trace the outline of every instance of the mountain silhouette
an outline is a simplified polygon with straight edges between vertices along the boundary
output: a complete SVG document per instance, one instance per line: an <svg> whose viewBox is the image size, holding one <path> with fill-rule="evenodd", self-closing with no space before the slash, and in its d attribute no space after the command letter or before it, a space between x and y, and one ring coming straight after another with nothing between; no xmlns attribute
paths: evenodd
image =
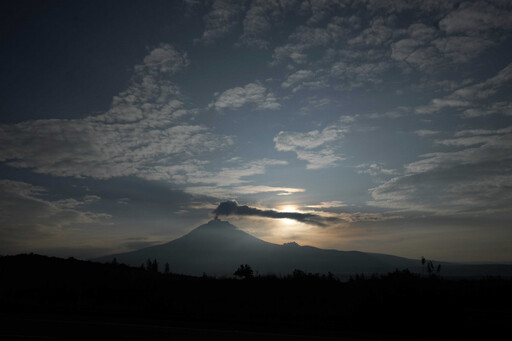
<svg viewBox="0 0 512 341"><path fill-rule="evenodd" d="M145 264L148 259L156 259L162 271L165 263L169 264L171 272L192 275L200 275L204 273L217 276L231 276L240 264L249 264L258 274L290 274L296 269L313 273L326 273L330 272L338 276L344 276L357 273L384 273L400 269L420 267L420 261L390 255L350 251L327 250L309 246L301 246L294 242L278 245L261 240L243 231L226 221L212 220L205 224L200 226L184 236L167 243L130 252L110 255L95 259L100 262L111 262L115 257L118 262L134 266Z"/></svg>

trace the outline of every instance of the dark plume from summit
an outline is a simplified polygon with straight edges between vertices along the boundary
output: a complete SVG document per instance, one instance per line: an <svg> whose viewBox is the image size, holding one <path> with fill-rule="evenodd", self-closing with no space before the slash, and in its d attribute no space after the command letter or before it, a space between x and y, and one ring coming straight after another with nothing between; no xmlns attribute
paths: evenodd
<svg viewBox="0 0 512 341"><path fill-rule="evenodd" d="M304 223L324 227L331 223L339 222L339 219L335 217L326 217L311 213L291 212L281 212L273 210L263 210L245 205L240 205L235 201L226 201L219 204L219 206L212 212L217 220L219 216L228 216L232 215L247 216L255 216L278 219L286 218L295 220Z"/></svg>

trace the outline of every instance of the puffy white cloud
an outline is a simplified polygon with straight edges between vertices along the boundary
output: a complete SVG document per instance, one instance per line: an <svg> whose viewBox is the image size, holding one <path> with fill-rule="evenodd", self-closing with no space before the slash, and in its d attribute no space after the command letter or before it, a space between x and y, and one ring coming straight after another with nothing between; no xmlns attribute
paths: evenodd
<svg viewBox="0 0 512 341"><path fill-rule="evenodd" d="M428 26L422 23L416 23L409 26L403 38L392 43L391 46L391 58L402 63L407 66L417 67L421 70L432 70L444 67L451 64L466 63L475 58L484 51L495 44L495 39L489 36L464 35L448 36L445 35L434 27Z"/></svg>
<svg viewBox="0 0 512 341"><path fill-rule="evenodd" d="M266 48L268 44L265 34L269 32L273 23L280 15L279 1L259 1L257 0L252 2L250 9L248 10L243 22L244 32L241 37L241 41L250 46L261 48Z"/></svg>
<svg viewBox="0 0 512 341"><path fill-rule="evenodd" d="M271 30L280 25L284 17L288 14L297 11L301 1L295 0L252 0L249 8L243 21L243 33L240 38L240 41L245 45L262 49L267 48L269 44Z"/></svg>
<svg viewBox="0 0 512 341"><path fill-rule="evenodd" d="M373 19L369 27L363 30L357 37L353 38L348 41L349 44L381 45L387 42L392 38L393 32L392 24L389 19L387 20L381 17L378 17Z"/></svg>
<svg viewBox="0 0 512 341"><path fill-rule="evenodd" d="M299 70L288 76L288 78L282 83L282 87L287 88L305 79L311 78L314 74L312 71L308 70Z"/></svg>
<svg viewBox="0 0 512 341"><path fill-rule="evenodd" d="M276 149L279 151L294 151L298 149L314 149L327 143L340 139L343 133L347 131L347 130L334 125L326 126L322 131L316 130L303 133L299 132L290 132L282 131L278 133L274 139Z"/></svg>
<svg viewBox="0 0 512 341"><path fill-rule="evenodd" d="M281 106L278 102L274 94L262 85L258 83L250 83L242 87L237 87L226 90L217 96L214 102L209 105L217 110L233 109L238 109L246 105L253 104L255 110L278 110Z"/></svg>
<svg viewBox="0 0 512 341"><path fill-rule="evenodd" d="M294 92L300 89L304 82L305 81L310 79L314 77L314 73L312 71L308 70L300 70L295 72L288 76L288 78L280 85L284 88L288 88L293 87L292 91Z"/></svg>
<svg viewBox="0 0 512 341"><path fill-rule="evenodd" d="M297 132L280 131L274 138L275 148L279 151L291 151L296 153L298 159L307 161L307 169L319 169L334 166L336 162L345 159L336 153L335 148L332 143L340 140L349 129L347 123L353 121L353 117L342 117L339 121L326 127L322 130L313 130L305 133Z"/></svg>
<svg viewBox="0 0 512 341"><path fill-rule="evenodd" d="M60 176L88 177L103 179L119 176L137 176L149 179L159 178L160 174L159 167L163 165L169 166L180 164L199 155L229 146L233 142L230 137L216 135L209 128L199 125L183 122L192 112L184 108L179 91L167 78L188 64L185 54L181 53L169 45L162 44L147 55L144 59L144 63L135 67L134 77L128 89L114 97L110 110L103 114L88 116L82 119L47 119L0 125L0 142L3 147L0 151L0 160L13 167L32 168L35 172Z"/></svg>
<svg viewBox="0 0 512 341"><path fill-rule="evenodd" d="M436 39L432 43L441 53L445 57L456 63L460 63L467 62L494 44L493 41L478 37L457 36L453 37L449 37Z"/></svg>
<svg viewBox="0 0 512 341"><path fill-rule="evenodd" d="M217 40L233 32L233 31L240 22L244 9L243 2L235 0L216 0L212 2L210 11L204 16L205 28L203 33L200 39L196 39L197 43L212 44Z"/></svg>
<svg viewBox="0 0 512 341"><path fill-rule="evenodd" d="M447 15L439 22L439 27L449 34L458 33L470 34L474 35L484 31L495 29L508 29L512 28L512 22L510 19L512 15L510 6L496 4L497 6L488 2L482 1L468 1L460 4L458 8Z"/></svg>
<svg viewBox="0 0 512 341"><path fill-rule="evenodd" d="M156 48L152 49L148 55L144 57L143 64L137 65L134 68L137 74L142 75L150 74L155 75L168 74L172 74L181 70L188 66L189 62L186 54L177 50L174 46L166 43L162 43Z"/></svg>
<svg viewBox="0 0 512 341"><path fill-rule="evenodd" d="M380 62L375 62L365 63L367 62L356 63L350 62L348 63L340 61L332 65L330 75L340 83L339 87L343 89L350 89L359 87L370 84L377 84L382 82L382 75L391 65L387 62L382 61Z"/></svg>

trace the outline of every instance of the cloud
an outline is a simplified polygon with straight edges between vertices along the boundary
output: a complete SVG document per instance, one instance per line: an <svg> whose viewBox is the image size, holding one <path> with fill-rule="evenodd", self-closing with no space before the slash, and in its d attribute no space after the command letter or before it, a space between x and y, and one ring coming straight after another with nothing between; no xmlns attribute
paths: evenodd
<svg viewBox="0 0 512 341"><path fill-rule="evenodd" d="M303 133L299 132L294 132L280 131L274 138L275 148L279 151L291 151L296 153L298 159L307 161L307 169L317 169L324 168L335 165L337 161L343 160L343 158L335 153L335 147L330 144L340 140L348 130L348 123L354 120L352 117L343 117L337 122L326 127L322 131L316 130Z"/></svg>
<svg viewBox="0 0 512 341"><path fill-rule="evenodd" d="M387 42L392 38L393 32L393 27L392 18L390 21L390 18L386 19L381 17L375 17L372 21L369 27L362 31L357 37L353 38L348 41L349 44L381 45Z"/></svg>
<svg viewBox="0 0 512 341"><path fill-rule="evenodd" d="M473 35L494 29L501 29L508 30L512 27L510 6L496 4L496 6L488 2L480 1L468 1L460 4L458 8L447 15L439 22L439 27L448 34L461 33Z"/></svg>
<svg viewBox="0 0 512 341"><path fill-rule="evenodd" d="M462 115L467 118L488 115L496 113L501 113L507 115L512 115L512 102L507 100L503 101L495 101L490 105L488 100L492 97L502 95L508 90L507 86L512 79L512 63L506 66L495 75L482 82L469 85L464 85L443 98L435 98L431 100L429 104L415 108L415 112L421 114L430 114L438 112L445 108L454 108L458 110L463 110Z"/></svg>
<svg viewBox="0 0 512 341"><path fill-rule="evenodd" d="M341 83L337 86L341 89L351 89L371 84L378 84L382 82L382 76L385 71L389 69L391 65L387 62L382 61L373 63L373 62L367 63L363 61L358 63L350 62L349 63L341 61L342 62L337 62L332 65L330 71L330 76L334 78Z"/></svg>
<svg viewBox="0 0 512 341"><path fill-rule="evenodd" d="M278 1L260 1L256 0L253 1L249 10L248 10L243 22L244 32L240 38L243 43L249 46L265 49L268 45L265 35L269 32L272 27L273 23L280 15L280 7Z"/></svg>
<svg viewBox="0 0 512 341"><path fill-rule="evenodd" d="M418 136L423 137L424 137L433 135L441 133L439 131L435 131L426 129L420 129L422 130L417 130L413 132Z"/></svg>
<svg viewBox="0 0 512 341"><path fill-rule="evenodd" d="M359 174L367 174L373 177L381 179L380 178L386 175L389 179L389 176L393 176L398 174L398 170L385 168L384 167L381 163L364 163L366 164L361 164L356 166L358 175Z"/></svg>
<svg viewBox="0 0 512 341"><path fill-rule="evenodd" d="M305 53L305 49L303 45L291 44L290 43L282 46L279 46L274 49L273 56L273 60L272 65L277 65L283 63L287 61L291 61L296 64L304 64L307 62L308 58L307 54Z"/></svg>
<svg viewBox="0 0 512 341"><path fill-rule="evenodd" d="M298 26L294 32L289 37L289 42L274 49L272 66L292 61L295 64L304 64L308 61L310 53L314 53L316 47L325 47L332 46L337 43L348 37L352 31L360 26L360 20L357 16L345 17L336 17L329 18L324 27L317 27L309 25Z"/></svg>
<svg viewBox="0 0 512 341"><path fill-rule="evenodd" d="M512 168L512 131L510 127L496 130L465 130L455 133L454 138L435 141L440 145L456 149L455 151L436 152L420 155L421 159L405 165L405 171L403 175L395 177L370 190L373 201L369 201L367 205L391 208L400 210L429 212L438 215L473 215L494 213L508 214L512 199L509 189L512 183L510 172Z"/></svg>
<svg viewBox="0 0 512 341"><path fill-rule="evenodd" d="M331 208L344 207L347 205L341 201L331 201L329 202L321 202L320 204L314 205L308 205L304 207L311 208Z"/></svg>
<svg viewBox="0 0 512 341"><path fill-rule="evenodd" d="M456 3L456 1L420 1L398 0L366 0L364 2L368 10L372 12L383 11L388 14L395 14L403 12L409 10L418 10L427 12L438 11L442 12L446 12L452 9Z"/></svg>
<svg viewBox="0 0 512 341"><path fill-rule="evenodd" d="M462 113L463 118L472 118L486 116L496 114L500 114L508 116L512 116L512 101L499 101L501 102L496 102L489 104L483 104L478 107L468 108L470 109L465 109Z"/></svg>
<svg viewBox="0 0 512 341"><path fill-rule="evenodd" d="M224 37L233 32L234 29L239 25L244 9L243 2L235 0L216 0L212 2L211 9L204 17L205 28L201 38L195 40L196 43L202 43L207 45L212 44L219 39Z"/></svg>
<svg viewBox="0 0 512 341"><path fill-rule="evenodd" d="M307 25L314 25L320 23L328 17L337 12L341 9L343 9L350 5L350 3L344 0L334 0L330 1L303 1L301 4L301 11L310 15L307 21Z"/></svg>
<svg viewBox="0 0 512 341"><path fill-rule="evenodd" d="M178 87L172 83L169 77L189 66L187 54L168 44L160 44L159 47L153 49L144 58L143 63L135 66L131 82L127 89L113 97L111 107L106 113L87 117L84 121L93 122L115 123L144 121L146 125L159 126L172 123L181 118L192 113L183 108L182 97Z"/></svg>
<svg viewBox="0 0 512 341"><path fill-rule="evenodd" d="M288 76L288 78L283 82L282 82L281 86L286 89L292 87L293 87L292 91L295 92L300 89L301 85L305 80L310 79L314 76L313 72L309 70L299 70Z"/></svg>
<svg viewBox="0 0 512 341"><path fill-rule="evenodd" d="M449 146L462 147L472 147L450 152L437 152L421 155L422 159L411 163L405 166L406 171L410 174L417 173L421 173L441 168L452 167L456 165L473 165L490 162L491 163L497 160L503 161L512 159L512 134L507 134L465 137L460 137L452 139L439 140L438 144Z"/></svg>
<svg viewBox="0 0 512 341"><path fill-rule="evenodd" d="M408 66L418 67L420 70L424 70L436 67L441 64L442 59L437 48L428 45L424 45L424 43L413 39L403 39L391 44L391 58L396 61L401 62Z"/></svg>
<svg viewBox="0 0 512 341"><path fill-rule="evenodd" d="M305 189L285 187L278 187L250 184L254 181L249 178L255 175L264 174L267 167L272 166L288 165L287 161L270 159L262 159L246 162L243 160L235 160L236 164L213 171L208 171L198 168L193 168L185 169L179 174L183 176L180 182L188 185L183 189L188 193L196 195L206 195L218 198L223 198L236 197L240 195L275 192L278 195L290 195L294 193L303 192Z"/></svg>
<svg viewBox="0 0 512 341"><path fill-rule="evenodd" d="M391 58L396 61L401 62L408 67L416 67L422 70L433 70L446 67L447 65L465 63L470 61L495 44L495 38L488 36L469 36L465 35L445 36L437 28L420 23L416 23L409 26L405 32L405 37L391 44Z"/></svg>
<svg viewBox="0 0 512 341"><path fill-rule="evenodd" d="M260 185L246 185L242 186L233 186L229 187L223 186L203 186L185 187L185 192L196 195L206 195L218 198L228 198L237 197L243 195L247 195L263 193L274 193L279 196L286 196L298 193L305 192L305 189L299 188L279 187Z"/></svg>
<svg viewBox="0 0 512 341"><path fill-rule="evenodd" d="M184 108L178 88L172 84L169 77L188 65L186 55L166 44L162 44L145 56L143 64L135 66L133 78L128 88L113 98L111 108L104 114L88 116L82 119L50 119L27 121L14 124L0 124L0 142L3 147L0 151L0 161L12 167L29 168L38 173L60 176L89 177L100 179L122 176L136 176L147 179L173 179L172 167L189 162L210 152L230 146L233 142L231 137L214 134L210 128L200 125L183 122L194 113Z"/></svg>
<svg viewBox="0 0 512 341"><path fill-rule="evenodd" d="M282 107L277 101L277 99L274 94L259 83L250 83L242 87L236 87L222 92L210 106L214 108L218 111L229 109L233 110L238 109L246 105L250 104L254 105L254 110L276 110Z"/></svg>
<svg viewBox="0 0 512 341"><path fill-rule="evenodd" d="M253 0L248 11L243 21L243 33L240 38L241 43L251 47L262 49L268 48L271 37L269 35L273 29L280 25L285 17L297 10L300 3L300 1L293 0L289 1L275 0Z"/></svg>
<svg viewBox="0 0 512 341"><path fill-rule="evenodd" d="M476 129L463 130L455 132L454 135L456 137L471 136L480 135L484 135L507 134L512 132L512 126L509 126L509 127L497 129L496 130Z"/></svg>
<svg viewBox="0 0 512 341"><path fill-rule="evenodd" d="M281 212L273 210L262 210L257 208L253 208L245 205L240 205L235 201L226 201L219 204L219 206L212 212L216 217L221 216L239 215L240 216L254 216L271 218L276 219L283 219L285 218L312 225L323 227L340 221L337 217L332 217L322 216L311 213L289 212Z"/></svg>
<svg viewBox="0 0 512 341"><path fill-rule="evenodd" d="M436 47L444 57L449 59L456 63L464 63L469 61L482 52L494 45L494 42L490 40L478 37L456 36L452 37L440 38L432 41L432 45Z"/></svg>
<svg viewBox="0 0 512 341"><path fill-rule="evenodd" d="M51 237L59 233L62 229L83 224L97 224L109 219L111 215L82 210L79 209L100 197L88 195L81 200L71 198L55 201L51 201L44 199L46 192L44 188L24 182L2 179L0 183L0 246L4 249L8 249L21 243L25 245L32 245L43 239Z"/></svg>
<svg viewBox="0 0 512 341"><path fill-rule="evenodd" d="M254 160L247 162L239 161L237 165L222 168L217 171L210 171L189 169L185 169L186 182L190 184L214 184L217 186L226 186L237 185L251 181L246 178L253 176L253 175L264 174L267 167L272 166L285 165L288 163L282 160L268 159L262 159L260 160Z"/></svg>
<svg viewBox="0 0 512 341"><path fill-rule="evenodd" d="M77 200L72 198L59 200L53 202L57 207L62 208L67 208L71 209L78 208L78 207L90 204L101 199L102 198L96 195L85 195L82 201Z"/></svg>
<svg viewBox="0 0 512 341"><path fill-rule="evenodd" d="M0 153L0 160L13 167L30 168L36 172L58 176L90 177L98 179L132 175L148 179L160 179L162 174L160 164L178 164L193 156L223 148L232 144L232 140L228 137L218 136L210 132L208 128L201 126L182 124L171 126L150 127L143 122L126 124L108 124L79 119L75 120L47 120L29 121L11 125L0 125L0 141L4 147Z"/></svg>
<svg viewBox="0 0 512 341"><path fill-rule="evenodd" d="M172 45L165 43L161 43L158 47L151 50L149 54L144 57L143 64L137 65L133 68L138 75L145 75L149 74L153 75L172 74L182 70L189 65L189 62L186 53L179 51Z"/></svg>

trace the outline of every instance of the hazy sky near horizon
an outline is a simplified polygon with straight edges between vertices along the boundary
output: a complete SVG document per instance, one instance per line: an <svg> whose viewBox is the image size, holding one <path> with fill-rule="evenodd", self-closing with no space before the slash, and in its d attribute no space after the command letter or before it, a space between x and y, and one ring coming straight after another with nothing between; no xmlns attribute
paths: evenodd
<svg viewBox="0 0 512 341"><path fill-rule="evenodd" d="M140 248L174 239L209 219L219 203L230 199L261 211L274 210L308 213L321 218L322 226L291 220L249 216L229 216L230 222L266 241L281 243L291 241L326 248L387 253L407 257L459 261L512 262L512 3L508 1L326 1L288 0L192 1L5 1L1 5L0 75L0 254L35 252L60 256L90 257Z"/></svg>

